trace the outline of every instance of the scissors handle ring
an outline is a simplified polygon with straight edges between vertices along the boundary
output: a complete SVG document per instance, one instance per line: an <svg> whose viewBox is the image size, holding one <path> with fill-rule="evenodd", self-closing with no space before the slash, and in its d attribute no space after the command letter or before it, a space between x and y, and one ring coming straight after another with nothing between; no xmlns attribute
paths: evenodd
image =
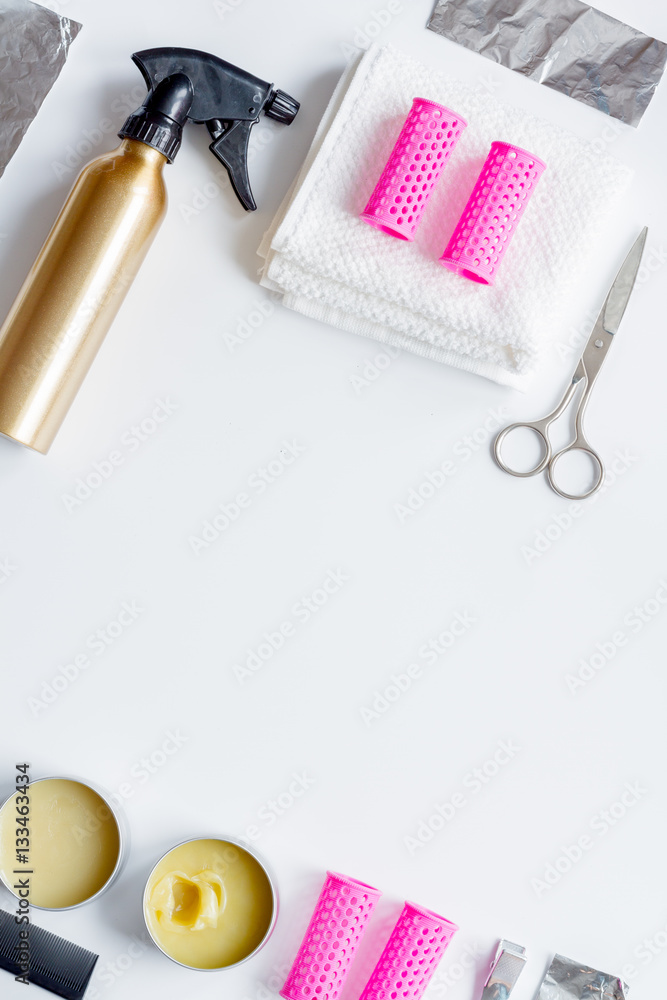
<svg viewBox="0 0 667 1000"><path fill-rule="evenodd" d="M564 498L572 500L583 500L597 493L603 485L605 477L605 470L601 457L588 444L578 440L566 448L560 451L553 456L547 465L547 475L549 483L554 492ZM589 490L583 493L574 494L568 493L561 489L555 481L554 470L559 460L565 455L574 451L580 451L589 455L598 467L599 471L597 480Z"/></svg>
<svg viewBox="0 0 667 1000"><path fill-rule="evenodd" d="M539 474L547 468L552 458L551 446L547 434L547 429L551 420L547 419L532 423L520 422L510 424L499 433L494 442L494 456L497 463L502 470L515 477L526 478ZM541 460L534 468L524 472L515 470L506 465L501 454L503 442L510 433L519 428L527 428L537 434L542 440L544 447L544 454Z"/></svg>

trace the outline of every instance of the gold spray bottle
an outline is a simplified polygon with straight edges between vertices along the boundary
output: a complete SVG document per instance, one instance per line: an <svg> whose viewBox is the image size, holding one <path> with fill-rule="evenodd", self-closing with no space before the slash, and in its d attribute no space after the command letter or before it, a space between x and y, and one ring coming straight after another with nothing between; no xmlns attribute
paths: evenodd
<svg viewBox="0 0 667 1000"><path fill-rule="evenodd" d="M194 50L165 48L136 53L133 57L150 89L144 104L124 124L119 148L98 158L83 169L0 330L0 433L42 453L47 452L136 274L165 215L167 202L162 170L180 149L183 125L188 121L206 124L213 139L210 149L227 168L237 195L247 210L256 208L249 186L246 157L249 134L261 111L289 125L300 105L287 95L213 55Z"/></svg>

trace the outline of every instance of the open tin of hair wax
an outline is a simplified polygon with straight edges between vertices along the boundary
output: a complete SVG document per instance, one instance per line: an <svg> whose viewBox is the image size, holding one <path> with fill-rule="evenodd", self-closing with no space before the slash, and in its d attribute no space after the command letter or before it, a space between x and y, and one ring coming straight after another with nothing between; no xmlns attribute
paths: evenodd
<svg viewBox="0 0 667 1000"><path fill-rule="evenodd" d="M86 781L69 777L45 777L31 781L26 793L14 792L0 807L0 880L19 899L27 899L31 907L52 910L72 909L97 898L116 880L123 866L128 838L123 816L112 804L106 794Z"/></svg>
<svg viewBox="0 0 667 1000"><path fill-rule="evenodd" d="M181 966L195 970L214 971L236 967L255 955L266 943L275 927L278 911L278 897L273 878L263 861L250 847L230 836L189 839L177 845L160 858L149 875L144 892L143 909L147 929L155 945L168 957Z"/></svg>

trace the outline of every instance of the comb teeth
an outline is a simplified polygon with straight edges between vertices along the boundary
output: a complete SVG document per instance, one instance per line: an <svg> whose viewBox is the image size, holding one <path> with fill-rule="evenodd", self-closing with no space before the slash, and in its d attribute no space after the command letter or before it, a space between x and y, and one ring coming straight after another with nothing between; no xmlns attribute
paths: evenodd
<svg viewBox="0 0 667 1000"><path fill-rule="evenodd" d="M67 1000L82 1000L98 958L95 954L44 929L31 924L29 940L30 968L27 977L30 983L42 987ZM0 967L16 976L21 975L23 970L15 958L21 943L20 931L29 925L16 923L13 915L0 910Z"/></svg>

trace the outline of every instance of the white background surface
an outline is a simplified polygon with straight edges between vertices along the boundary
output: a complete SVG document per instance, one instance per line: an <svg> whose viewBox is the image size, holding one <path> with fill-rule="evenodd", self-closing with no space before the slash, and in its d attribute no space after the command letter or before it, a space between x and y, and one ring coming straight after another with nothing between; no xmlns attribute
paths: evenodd
<svg viewBox="0 0 667 1000"><path fill-rule="evenodd" d="M385 890L345 997L356 1000L405 897L435 909L461 925L427 997L475 1000L500 935L527 945L531 959L513 997L530 1000L554 951L631 979L636 1000L664 993L667 959L664 606L638 628L629 623L667 577L664 517L667 210L665 200L667 86L664 82L638 131L611 124L603 116L425 31L431 0L403 0L381 37L501 98L601 143L638 170L632 191L604 249L580 280L595 309L641 225L650 224L646 267L589 412L588 435L611 464L617 451L627 457L620 475L574 519L542 478L521 482L497 470L485 442L466 458L464 436L482 438L489 412L505 407L503 421L538 416L554 403L578 355L556 348L527 396L405 353L362 389L352 384L382 348L277 308L233 353L224 340L271 300L256 282L256 247L308 147L351 45L360 40L383 0L237 0L219 13L211 0L117 0L113 5L71 0L57 9L85 23L65 70L0 183L0 305L4 316L75 177L57 166L108 117L119 127L128 108L113 104L142 82L129 57L134 50L166 43L208 49L301 98L304 108L290 130L263 123L250 170L260 211L246 216L227 185L208 187L219 173L203 130L191 129L168 179L172 208L153 248L48 458L0 441L0 557L10 565L0 586L2 626L2 788L10 788L15 761L28 758L34 774L77 774L124 793L133 846L124 876L100 901L71 913L37 915L37 922L101 954L93 998L233 997L260 1000L278 988L296 952L327 866ZM204 975L178 968L142 939L141 892L149 869L162 852L183 838L214 832L242 835L258 826L257 846L277 872L282 910L275 935L260 956L233 972ZM667 13L658 0L604 0L602 9L666 39ZM253 496L250 508L198 556L188 540L242 490ZM242 684L233 668L285 621L297 622L296 634ZM447 458L457 472L417 513L401 521L394 508ZM424 668L409 690L368 724L360 713L413 661ZM629 641L574 694L565 680L620 629ZM142 614L101 656L87 647L88 637L113 622L124 602L137 602ZM458 791L466 803L430 842L410 853L405 841ZM260 496L248 477L279 456L284 442L296 441L304 453ZM293 606L320 586L331 570L350 580L307 622L299 621ZM68 511L65 499L114 450L124 461L88 499ZM87 649L92 665L46 708L34 705L65 665ZM431 666L418 652L459 614L475 621ZM567 848L587 834L593 847L547 891L534 887ZM476 793L469 774L492 757L502 739L521 749ZM266 804L288 791L294 773L307 774L313 785L270 825ZM619 799L628 781L641 785L640 799L605 833L600 814ZM166 397L177 407L138 447L132 430ZM186 740L168 759L160 749L170 729ZM3 974L1 996L23 995ZM148 781L139 761L154 756ZM116 145L106 134L96 152ZM543 553L530 556L539 532Z"/></svg>

